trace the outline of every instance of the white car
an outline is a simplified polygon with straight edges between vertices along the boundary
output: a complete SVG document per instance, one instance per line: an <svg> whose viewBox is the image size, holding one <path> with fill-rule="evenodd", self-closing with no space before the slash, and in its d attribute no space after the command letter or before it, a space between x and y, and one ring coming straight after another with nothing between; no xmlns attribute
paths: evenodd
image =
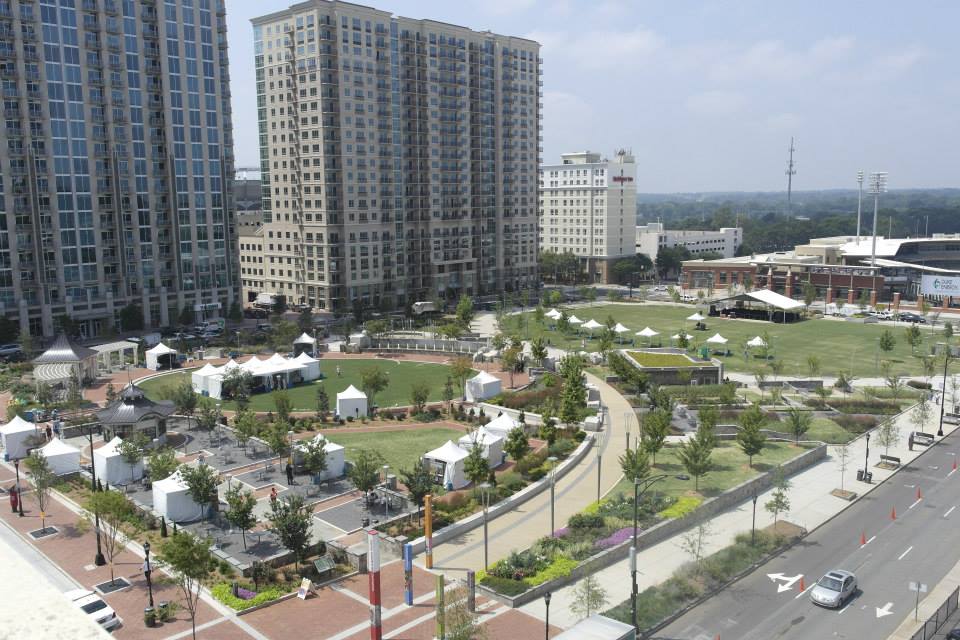
<svg viewBox="0 0 960 640"><path fill-rule="evenodd" d="M101 599L99 595L92 591L84 589L77 589L66 592L65 595L73 604L79 608L104 629L108 631L112 631L122 623L122 619L116 615L115 611Z"/></svg>

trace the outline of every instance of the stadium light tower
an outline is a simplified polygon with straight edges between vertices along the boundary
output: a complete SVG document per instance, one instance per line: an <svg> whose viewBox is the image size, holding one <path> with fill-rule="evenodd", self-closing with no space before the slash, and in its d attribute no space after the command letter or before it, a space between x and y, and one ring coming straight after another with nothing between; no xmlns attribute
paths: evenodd
<svg viewBox="0 0 960 640"><path fill-rule="evenodd" d="M862 199L864 175L863 170L858 170L857 174L858 190L857 228L856 234L857 238L857 243L861 242L861 221Z"/></svg>
<svg viewBox="0 0 960 640"><path fill-rule="evenodd" d="M887 172L871 172L869 183L869 192L874 196L873 232L871 258L871 267L875 267L876 255L877 229L878 207L879 198L880 194L887 191Z"/></svg>

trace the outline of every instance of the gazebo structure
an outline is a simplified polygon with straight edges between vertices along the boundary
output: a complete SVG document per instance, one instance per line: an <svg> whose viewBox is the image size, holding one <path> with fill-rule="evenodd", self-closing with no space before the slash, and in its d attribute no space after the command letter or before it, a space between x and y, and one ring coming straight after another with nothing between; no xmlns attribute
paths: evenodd
<svg viewBox="0 0 960 640"><path fill-rule="evenodd" d="M65 334L60 334L49 348L32 362L35 366L34 375L38 383L44 383L52 386L61 385L66 386L71 379L77 380L80 386L97 378L97 360L98 352L89 348L72 344Z"/></svg>
<svg viewBox="0 0 960 640"><path fill-rule="evenodd" d="M102 426L102 435L106 441L117 437L125 439L137 433L142 433L154 443L162 443L166 442L167 420L175 411L174 403L170 401L151 401L135 384L128 384L118 395L117 399L107 407L97 412L97 417Z"/></svg>
<svg viewBox="0 0 960 640"><path fill-rule="evenodd" d="M294 357L298 356L302 353L306 353L311 356L316 356L316 346L317 340L305 332L293 341L293 351Z"/></svg>
<svg viewBox="0 0 960 640"><path fill-rule="evenodd" d="M135 364L138 345L136 343L124 340L93 346L92 348L97 354L97 364L98 372L108 374L129 364Z"/></svg>

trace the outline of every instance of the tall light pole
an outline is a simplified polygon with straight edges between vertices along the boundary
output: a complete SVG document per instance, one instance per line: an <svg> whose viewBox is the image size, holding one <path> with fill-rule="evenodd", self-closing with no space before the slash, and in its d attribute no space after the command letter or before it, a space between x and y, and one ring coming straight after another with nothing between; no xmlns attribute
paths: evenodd
<svg viewBox="0 0 960 640"><path fill-rule="evenodd" d="M544 600L546 609L545 628L545 640L549 640L549 609L552 596L551 592L547 591L544 595Z"/></svg>
<svg viewBox="0 0 960 640"><path fill-rule="evenodd" d="M874 196L874 208L872 234L871 267L875 267L876 257L877 225L879 195L887 190L887 172L870 172L869 192Z"/></svg>
<svg viewBox="0 0 960 640"><path fill-rule="evenodd" d="M20 459L14 459L14 463L16 475L16 484L18 511L18 517L24 517L23 504L24 498L19 476L19 467Z"/></svg>
<svg viewBox="0 0 960 640"><path fill-rule="evenodd" d="M949 343L945 345L944 362L944 372L942 390L940 405L941 407L940 416L937 435L942 437L944 434L943 429L943 425L946 401L946 389L948 370L948 366L951 358L950 347Z"/></svg>
<svg viewBox="0 0 960 640"><path fill-rule="evenodd" d="M550 492L551 498L550 507L551 505L550 514L550 536L553 536L555 529L555 469L558 458L554 456L549 456L546 461L550 463Z"/></svg>
<svg viewBox="0 0 960 640"><path fill-rule="evenodd" d="M143 545L145 556L144 574L148 588L148 606L152 608L154 607L154 603L152 591L152 586L151 575L152 571L150 561L150 544L147 540Z"/></svg>
<svg viewBox="0 0 960 640"><path fill-rule="evenodd" d="M858 190L857 226L856 237L857 235L857 243L859 243L861 239L861 221L862 199L864 175L863 170L858 170L857 174Z"/></svg>
<svg viewBox="0 0 960 640"><path fill-rule="evenodd" d="M479 485L482 492L483 508L483 522L484 544L484 571L489 567L488 554L488 522L489 490L492 486L486 482Z"/></svg>
<svg viewBox="0 0 960 640"><path fill-rule="evenodd" d="M97 566L104 566L106 561L101 549L100 526L99 514L95 509L94 513L95 519L95 526L96 546L97 550L94 564ZM97 492L97 485L95 465L95 460L93 456L93 437L92 426L87 425L86 430L90 447L91 465L92 487L93 492Z"/></svg>
<svg viewBox="0 0 960 640"><path fill-rule="evenodd" d="M756 492L754 492L752 498L752 514L751 537L751 546L755 546L755 525L756 507L758 499L758 496Z"/></svg>
<svg viewBox="0 0 960 640"><path fill-rule="evenodd" d="M684 481L689 480L689 476L682 474L673 476L669 474L659 474L645 478L635 478L634 483L634 508L633 531L633 541L630 550L630 568L632 585L631 596L631 603L632 619L635 629L639 631L637 616L637 606L638 590L636 557L638 546L638 507L640 498L653 484L671 477Z"/></svg>

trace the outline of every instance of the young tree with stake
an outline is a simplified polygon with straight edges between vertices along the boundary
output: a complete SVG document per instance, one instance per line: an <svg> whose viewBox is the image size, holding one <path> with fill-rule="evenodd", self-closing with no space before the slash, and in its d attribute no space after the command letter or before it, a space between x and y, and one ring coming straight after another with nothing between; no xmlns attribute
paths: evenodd
<svg viewBox="0 0 960 640"><path fill-rule="evenodd" d="M200 539L184 531L172 535L163 542L158 553L158 560L171 571L174 582L180 590L184 598L185 605L191 620L192 636L196 640L196 617L203 586L211 581L218 562L210 550L211 543L210 539Z"/></svg>
<svg viewBox="0 0 960 640"><path fill-rule="evenodd" d="M247 550L245 532L256 525L257 519L253 512L257 502L252 492L244 489L242 483L232 484L225 493L228 508L224 515L229 523L241 530L244 549Z"/></svg>

